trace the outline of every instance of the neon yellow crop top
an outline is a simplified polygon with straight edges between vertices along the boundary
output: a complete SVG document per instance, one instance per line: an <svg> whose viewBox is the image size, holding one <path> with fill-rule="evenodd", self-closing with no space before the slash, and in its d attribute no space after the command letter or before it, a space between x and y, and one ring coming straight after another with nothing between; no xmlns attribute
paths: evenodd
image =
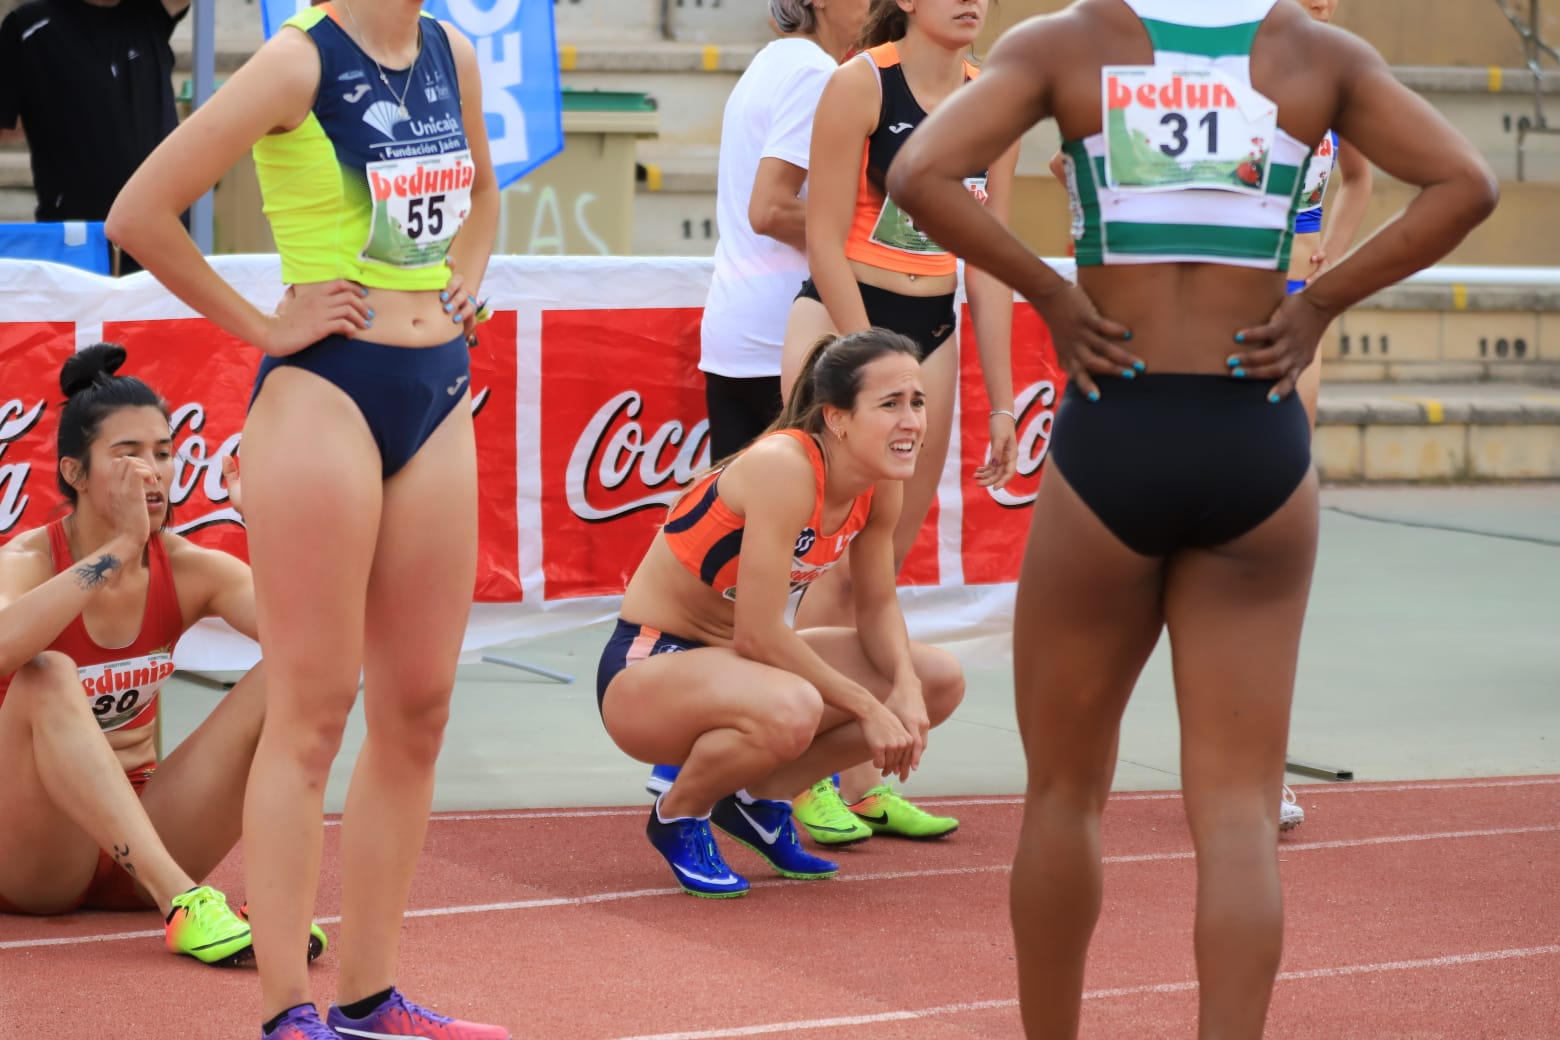
<svg viewBox="0 0 1560 1040"><path fill-rule="evenodd" d="M408 70L383 70L355 43L329 2L297 14L283 23L308 34L319 51L321 73L318 94L307 118L294 130L265 136L252 147L264 205L281 256L283 281L291 285L347 278L371 287L401 290L438 290L449 281L444 261L451 241L468 215L475 172L461 118L458 78L445 30L435 18L422 16L420 51Z"/></svg>

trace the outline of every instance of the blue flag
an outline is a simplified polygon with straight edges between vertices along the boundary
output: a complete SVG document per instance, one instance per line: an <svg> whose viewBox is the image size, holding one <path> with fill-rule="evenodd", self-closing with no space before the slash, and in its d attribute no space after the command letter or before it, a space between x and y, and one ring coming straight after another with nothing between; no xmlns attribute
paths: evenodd
<svg viewBox="0 0 1560 1040"><path fill-rule="evenodd" d="M502 189L563 149L561 96L552 0L424 0L426 12L457 27L474 44L483 86L483 108L498 184ZM266 37L272 36L287 18L310 6L309 0L263 0L262 18Z"/></svg>

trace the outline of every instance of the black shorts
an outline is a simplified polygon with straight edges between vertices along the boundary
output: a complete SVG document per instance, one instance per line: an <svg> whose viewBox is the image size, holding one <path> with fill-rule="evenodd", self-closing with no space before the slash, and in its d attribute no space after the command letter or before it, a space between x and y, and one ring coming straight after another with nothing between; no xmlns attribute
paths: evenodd
<svg viewBox="0 0 1560 1040"><path fill-rule="evenodd" d="M870 325L900 333L915 342L920 348L922 362L949 339L955 329L954 293L928 297L909 296L857 282ZM822 302L814 281L807 279L796 296Z"/></svg>
<svg viewBox="0 0 1560 1040"><path fill-rule="evenodd" d="M709 425L711 459L716 462L736 454L758 437L779 417L783 406L779 376L736 378L705 372L705 396Z"/></svg>
<svg viewBox="0 0 1560 1040"><path fill-rule="evenodd" d="M1274 404L1267 399L1274 383L1212 375L1148 373L1130 379L1097 377L1101 398L1090 403L1074 382L1068 386L1056 415L1049 458L1079 497L1120 542L1139 554L1161 558L1181 549L1214 547L1246 534L1274 514L1292 495L1311 468L1311 434L1305 411L1296 393Z"/></svg>

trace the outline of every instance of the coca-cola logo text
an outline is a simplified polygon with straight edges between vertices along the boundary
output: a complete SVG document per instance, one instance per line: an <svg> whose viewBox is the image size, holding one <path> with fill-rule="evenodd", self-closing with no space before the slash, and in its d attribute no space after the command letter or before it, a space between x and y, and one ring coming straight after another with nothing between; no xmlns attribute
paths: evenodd
<svg viewBox="0 0 1560 1040"><path fill-rule="evenodd" d="M182 441L174 459L174 474L169 497L171 505L178 507L189 501L198 486L206 501L217 507L193 518L182 519L171 529L182 535L222 522L241 523L241 517L230 507L221 505L229 502L229 494L222 477L221 459L237 454L241 433L233 433L213 449L201 432L206 425L206 410L200 403L191 402L180 406L171 415L172 434L176 443Z"/></svg>
<svg viewBox="0 0 1560 1040"><path fill-rule="evenodd" d="M1018 434L1016 471L1015 478L1032 478L1038 474L1047 455L1052 429L1057 392L1054 383L1046 380L1028 386L1016 396L1015 403L1018 416L1017 428ZM1038 486L1023 493L1016 493L1009 489L992 487L987 489L992 499L1005 508L1017 508L1031 505L1037 497Z"/></svg>
<svg viewBox="0 0 1560 1040"><path fill-rule="evenodd" d="M604 521L656 506L668 507L701 469L709 467L708 420L703 418L687 429L681 421L669 420L648 433L638 419L644 407L641 393L628 389L611 398L597 410L585 427L571 452L565 478L567 503L574 515L585 521ZM635 475L648 494L621 501L612 501Z"/></svg>
<svg viewBox="0 0 1560 1040"><path fill-rule="evenodd" d="M25 489L31 468L30 463L5 463L4 457L11 443L19 439L36 426L44 411L45 402L39 401L30 411L21 400L11 399L0 406L0 533L9 532L17 523L26 509L29 499Z"/></svg>

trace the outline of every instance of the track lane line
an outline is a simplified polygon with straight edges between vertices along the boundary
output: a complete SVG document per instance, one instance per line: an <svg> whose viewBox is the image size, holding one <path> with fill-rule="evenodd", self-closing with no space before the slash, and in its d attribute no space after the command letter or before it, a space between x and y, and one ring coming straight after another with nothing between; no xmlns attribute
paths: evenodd
<svg viewBox="0 0 1560 1040"><path fill-rule="evenodd" d="M1017 999L1000 999L823 1019L800 1020L711 1029L618 1037L613 1040L714 1040L779 1033L791 1033L939 1017L988 1010L1017 1007ZM1560 945L1462 953L1421 959L1336 966L1278 973L1277 983L1469 965L1504 960L1560 955ZM1085 991L1085 1001L1195 991L1199 986L1194 980Z"/></svg>
<svg viewBox="0 0 1560 1040"><path fill-rule="evenodd" d="M667 887L597 893L568 897L552 897L407 910L405 917L422 918L577 906L683 894L680 888ZM1303 843L1285 843L1279 847L1280 853L1343 849L1444 840L1513 836L1560 832L1560 824L1540 826L1426 833ZM846 883L961 876L1010 872L1010 865L1006 863L986 866L874 872L837 877L836 881ZM164 931L156 929L65 937L0 941L0 951L123 941L161 937ZM1192 860L1194 852L1178 851L1104 856L1105 865ZM765 881L765 887L808 885L816 881L776 879ZM315 918L321 924L340 923L339 915Z"/></svg>
<svg viewBox="0 0 1560 1040"><path fill-rule="evenodd" d="M1399 791L1456 790L1542 786L1560 786L1560 777L1544 776L1527 778L1482 779L1465 781L1359 782L1304 784L1299 788L1306 796ZM595 808L574 810L547 808L489 811L453 811L432 814L430 822L456 822L498 820L563 819L609 817L644 817L648 811L648 805L643 808ZM915 798L917 804L937 806L999 805L1023 805L1023 796L1006 796L950 796ZM1156 801L1179 800L1182 796L1180 791L1131 791L1112 793L1110 801ZM339 816L325 819L325 826L340 826Z"/></svg>

